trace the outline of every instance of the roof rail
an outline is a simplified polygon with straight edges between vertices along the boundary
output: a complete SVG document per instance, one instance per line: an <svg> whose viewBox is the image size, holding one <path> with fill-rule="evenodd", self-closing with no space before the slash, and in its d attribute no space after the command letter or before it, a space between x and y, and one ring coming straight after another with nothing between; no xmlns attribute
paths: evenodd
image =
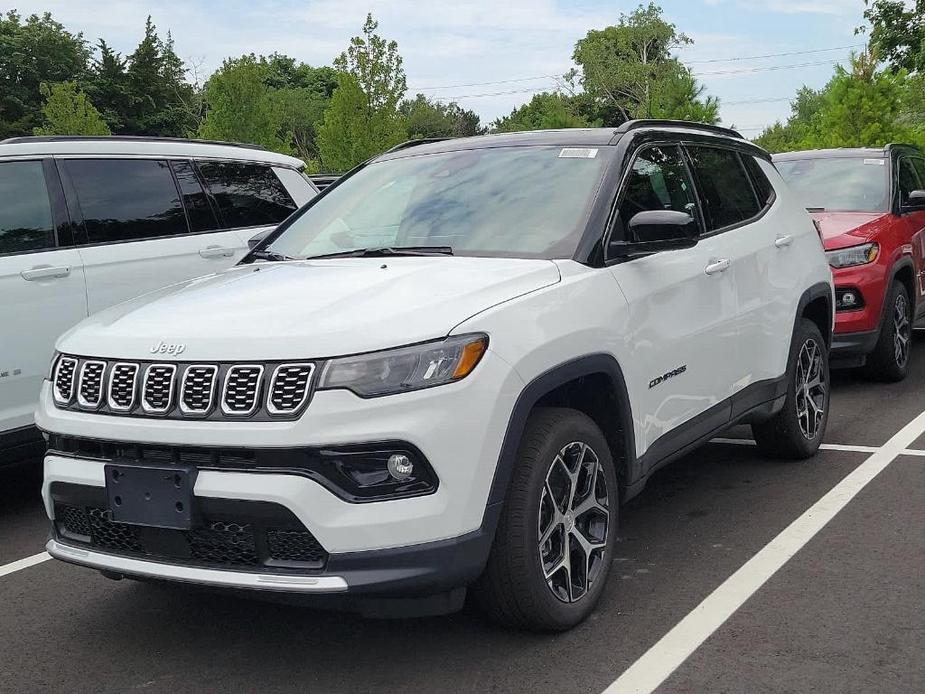
<svg viewBox="0 0 925 694"><path fill-rule="evenodd" d="M443 141L452 138L444 137L433 137L431 138L423 138L405 141L394 146L384 152L384 154L398 151L420 145Z"/></svg>
<svg viewBox="0 0 925 694"><path fill-rule="evenodd" d="M739 139L744 139L740 133L734 129L713 125L696 122L661 119L638 119L626 121L615 129L615 134L624 134L632 130L653 127L674 127L688 129L707 131Z"/></svg>
<svg viewBox="0 0 925 694"><path fill-rule="evenodd" d="M49 135L45 136L25 136L13 137L2 140L0 144L41 143L56 142L78 142L82 141L97 142L163 142L201 144L227 146L266 151L264 147L254 144L229 142L214 140L174 137L141 136L121 135L97 136L63 135Z"/></svg>

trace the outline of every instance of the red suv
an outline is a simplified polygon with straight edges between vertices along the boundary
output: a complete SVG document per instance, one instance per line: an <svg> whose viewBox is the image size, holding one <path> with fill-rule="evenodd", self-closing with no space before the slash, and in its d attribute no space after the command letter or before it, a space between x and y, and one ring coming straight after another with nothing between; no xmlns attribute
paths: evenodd
<svg viewBox="0 0 925 694"><path fill-rule="evenodd" d="M802 199L819 227L836 286L836 317L831 356L834 366L865 366L877 379L898 381L906 376L911 346L911 332L916 319L925 314L925 158L923 152L913 146L892 144L880 149L842 149L803 151L776 155L773 160L785 180Z"/></svg>

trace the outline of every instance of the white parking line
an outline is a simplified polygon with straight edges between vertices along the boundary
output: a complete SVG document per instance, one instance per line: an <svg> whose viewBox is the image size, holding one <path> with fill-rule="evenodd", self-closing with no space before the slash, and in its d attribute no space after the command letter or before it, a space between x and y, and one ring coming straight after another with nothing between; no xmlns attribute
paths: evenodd
<svg viewBox="0 0 925 694"><path fill-rule="evenodd" d="M0 577L2 577L30 567L51 559L51 557L46 551L41 553L22 559L0 566Z"/></svg>
<svg viewBox="0 0 925 694"><path fill-rule="evenodd" d="M906 448L925 432L925 411L910 422L881 447L875 449L870 456L727 579L645 653L605 690L604 694L649 694L664 682L688 657L806 544L870 482L897 457L908 453Z"/></svg>

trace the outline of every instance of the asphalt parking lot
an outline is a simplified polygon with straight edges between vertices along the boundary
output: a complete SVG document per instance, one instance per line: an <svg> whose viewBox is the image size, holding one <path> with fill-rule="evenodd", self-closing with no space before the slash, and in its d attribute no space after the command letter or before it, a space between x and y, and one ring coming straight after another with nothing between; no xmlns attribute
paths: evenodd
<svg viewBox="0 0 925 694"><path fill-rule="evenodd" d="M228 692L232 691L383 692L588 692L629 691L640 682L654 683L660 692L912 692L925 690L925 635L921 607L925 600L925 436L906 426L925 410L925 335L918 334L909 378L898 385L870 383L853 374L836 375L825 449L813 460L795 463L759 458L742 427L660 472L641 495L624 508L614 570L600 607L589 621L563 636L544 636L499 629L470 610L450 617L408 621L376 621L221 593L108 580L96 573L50 560L15 570L3 569L42 550L47 528L39 499L40 463L0 473L0 692ZM770 571L770 579L756 583L745 563ZM835 516L816 532L804 531L830 510ZM851 493L851 483L870 469L878 473ZM670 664L679 644L683 646L677 670Z"/></svg>

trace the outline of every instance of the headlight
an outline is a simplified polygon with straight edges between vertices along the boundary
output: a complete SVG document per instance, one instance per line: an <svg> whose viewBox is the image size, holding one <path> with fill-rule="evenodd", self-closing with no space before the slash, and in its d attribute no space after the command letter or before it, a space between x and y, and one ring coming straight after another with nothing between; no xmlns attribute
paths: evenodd
<svg viewBox="0 0 925 694"><path fill-rule="evenodd" d="M412 346L332 360L324 368L317 389L347 389L362 397L372 397L394 394L436 386L460 380L471 373L487 349L488 337L483 334L469 334Z"/></svg>
<svg viewBox="0 0 925 694"><path fill-rule="evenodd" d="M834 268L841 268L862 265L870 263L877 259L879 252L879 245L875 242L837 250L827 251L826 256L830 266Z"/></svg>

